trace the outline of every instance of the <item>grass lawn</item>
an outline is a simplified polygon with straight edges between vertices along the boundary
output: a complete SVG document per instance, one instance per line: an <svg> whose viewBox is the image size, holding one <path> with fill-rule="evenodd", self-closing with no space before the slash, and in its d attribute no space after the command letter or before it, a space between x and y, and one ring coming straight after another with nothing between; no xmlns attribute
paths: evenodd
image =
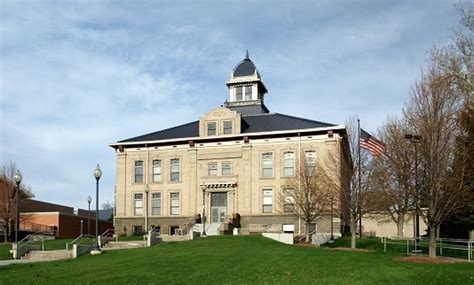
<svg viewBox="0 0 474 285"><path fill-rule="evenodd" d="M29 264L18 264L0 267L0 284L54 284L58 283L89 284L174 284L178 283L195 284L270 284L274 283L281 284L396 284L474 284L474 264L467 263L447 264L412 264L394 260L398 255L375 252L351 252L334 250L329 248L317 248L285 245L259 236L222 236L204 238L186 242L164 243L148 248L109 251L97 256L87 255L74 260Z"/></svg>

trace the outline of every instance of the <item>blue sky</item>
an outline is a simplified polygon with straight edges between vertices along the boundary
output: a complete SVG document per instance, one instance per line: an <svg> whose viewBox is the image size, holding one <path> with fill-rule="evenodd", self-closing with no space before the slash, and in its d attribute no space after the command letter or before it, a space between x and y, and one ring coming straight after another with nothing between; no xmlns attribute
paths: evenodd
<svg viewBox="0 0 474 285"><path fill-rule="evenodd" d="M271 111L343 125L349 116L358 115L364 128L374 133L389 116L398 116L408 98L410 89L427 60L427 53L433 44L441 44L449 40L452 28L458 24L458 15L452 0L388 1L249 1L50 1L0 0L0 163L15 161L23 174L25 183L30 185L37 199L87 209L86 197L95 195L94 167L100 162L102 171L100 202L112 201L115 182L115 154L109 143L166 128L198 119L201 114L223 103L228 95L225 83L235 65L244 58L247 48L269 91L265 103Z"/></svg>

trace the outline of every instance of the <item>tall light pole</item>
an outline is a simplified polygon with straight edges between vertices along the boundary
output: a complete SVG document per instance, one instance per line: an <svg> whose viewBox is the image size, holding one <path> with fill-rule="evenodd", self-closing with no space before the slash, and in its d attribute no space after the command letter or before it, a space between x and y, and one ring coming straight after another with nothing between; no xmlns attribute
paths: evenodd
<svg viewBox="0 0 474 285"><path fill-rule="evenodd" d="M145 189L145 206L144 204L145 212L145 233L148 233L148 198L149 188L148 184L146 184Z"/></svg>
<svg viewBox="0 0 474 285"><path fill-rule="evenodd" d="M421 140L421 136L420 135L412 134L405 134L404 138L410 141L410 142L414 144L415 152L415 184L414 207L415 220L414 225L414 252L416 253L420 252L419 247L419 196L418 173L418 164L417 145L420 141Z"/></svg>
<svg viewBox="0 0 474 285"><path fill-rule="evenodd" d="M14 181L15 181L17 186L16 197L16 216L15 235L15 244L18 244L18 236L20 217L19 213L20 201L20 184L22 180L22 176L18 168L16 172L14 175Z"/></svg>
<svg viewBox="0 0 474 285"><path fill-rule="evenodd" d="M203 201L202 218L202 222L203 226L202 237L206 237L207 235L205 229L205 220L206 222L205 215L205 196L206 188L207 188L205 184L203 183L201 184L201 188L203 195Z"/></svg>
<svg viewBox="0 0 474 285"><path fill-rule="evenodd" d="M95 234L96 240L95 249L91 251L91 254L100 254L101 252L99 245L99 234L98 225L99 205L98 207L99 201L99 181L102 175L102 172L99 166L99 164L97 164L97 166L95 170L94 169L94 174L96 181L96 224L95 222L96 230Z"/></svg>
<svg viewBox="0 0 474 285"><path fill-rule="evenodd" d="M92 199L90 195L87 197L88 207L88 235L90 235L90 206Z"/></svg>

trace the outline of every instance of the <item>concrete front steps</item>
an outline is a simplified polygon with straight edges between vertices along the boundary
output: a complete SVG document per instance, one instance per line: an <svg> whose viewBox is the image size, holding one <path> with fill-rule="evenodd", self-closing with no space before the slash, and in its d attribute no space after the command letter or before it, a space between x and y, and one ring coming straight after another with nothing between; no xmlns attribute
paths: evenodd
<svg viewBox="0 0 474 285"><path fill-rule="evenodd" d="M27 253L23 256L20 258L23 260L41 261L42 260L54 260L69 259L73 258L73 254L72 250L54 250L44 251L32 250Z"/></svg>
<svg viewBox="0 0 474 285"><path fill-rule="evenodd" d="M185 241L190 240L190 237L187 235L160 235L161 241L164 242L172 242Z"/></svg>
<svg viewBox="0 0 474 285"><path fill-rule="evenodd" d="M146 241L110 241L101 249L104 250L110 250L123 249L140 248L145 247L147 246Z"/></svg>

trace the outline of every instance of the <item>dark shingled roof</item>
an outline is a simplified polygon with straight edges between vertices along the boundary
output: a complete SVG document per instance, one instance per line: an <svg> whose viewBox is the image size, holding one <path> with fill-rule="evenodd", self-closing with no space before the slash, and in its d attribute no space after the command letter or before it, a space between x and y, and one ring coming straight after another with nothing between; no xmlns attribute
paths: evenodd
<svg viewBox="0 0 474 285"><path fill-rule="evenodd" d="M240 62L236 67L234 70L233 75L235 77L246 76L253 75L255 72L256 68L254 64L249 58L246 58Z"/></svg>
<svg viewBox="0 0 474 285"><path fill-rule="evenodd" d="M242 116L241 133L243 134L261 132L281 131L290 130L302 129L319 128L335 126L336 125L323 122L310 120L277 113L270 113L268 114L263 114ZM176 139L190 137L199 137L199 121L195 121L182 125L167 129L144 135L120 141L118 143L129 142L152 141L159 140Z"/></svg>

